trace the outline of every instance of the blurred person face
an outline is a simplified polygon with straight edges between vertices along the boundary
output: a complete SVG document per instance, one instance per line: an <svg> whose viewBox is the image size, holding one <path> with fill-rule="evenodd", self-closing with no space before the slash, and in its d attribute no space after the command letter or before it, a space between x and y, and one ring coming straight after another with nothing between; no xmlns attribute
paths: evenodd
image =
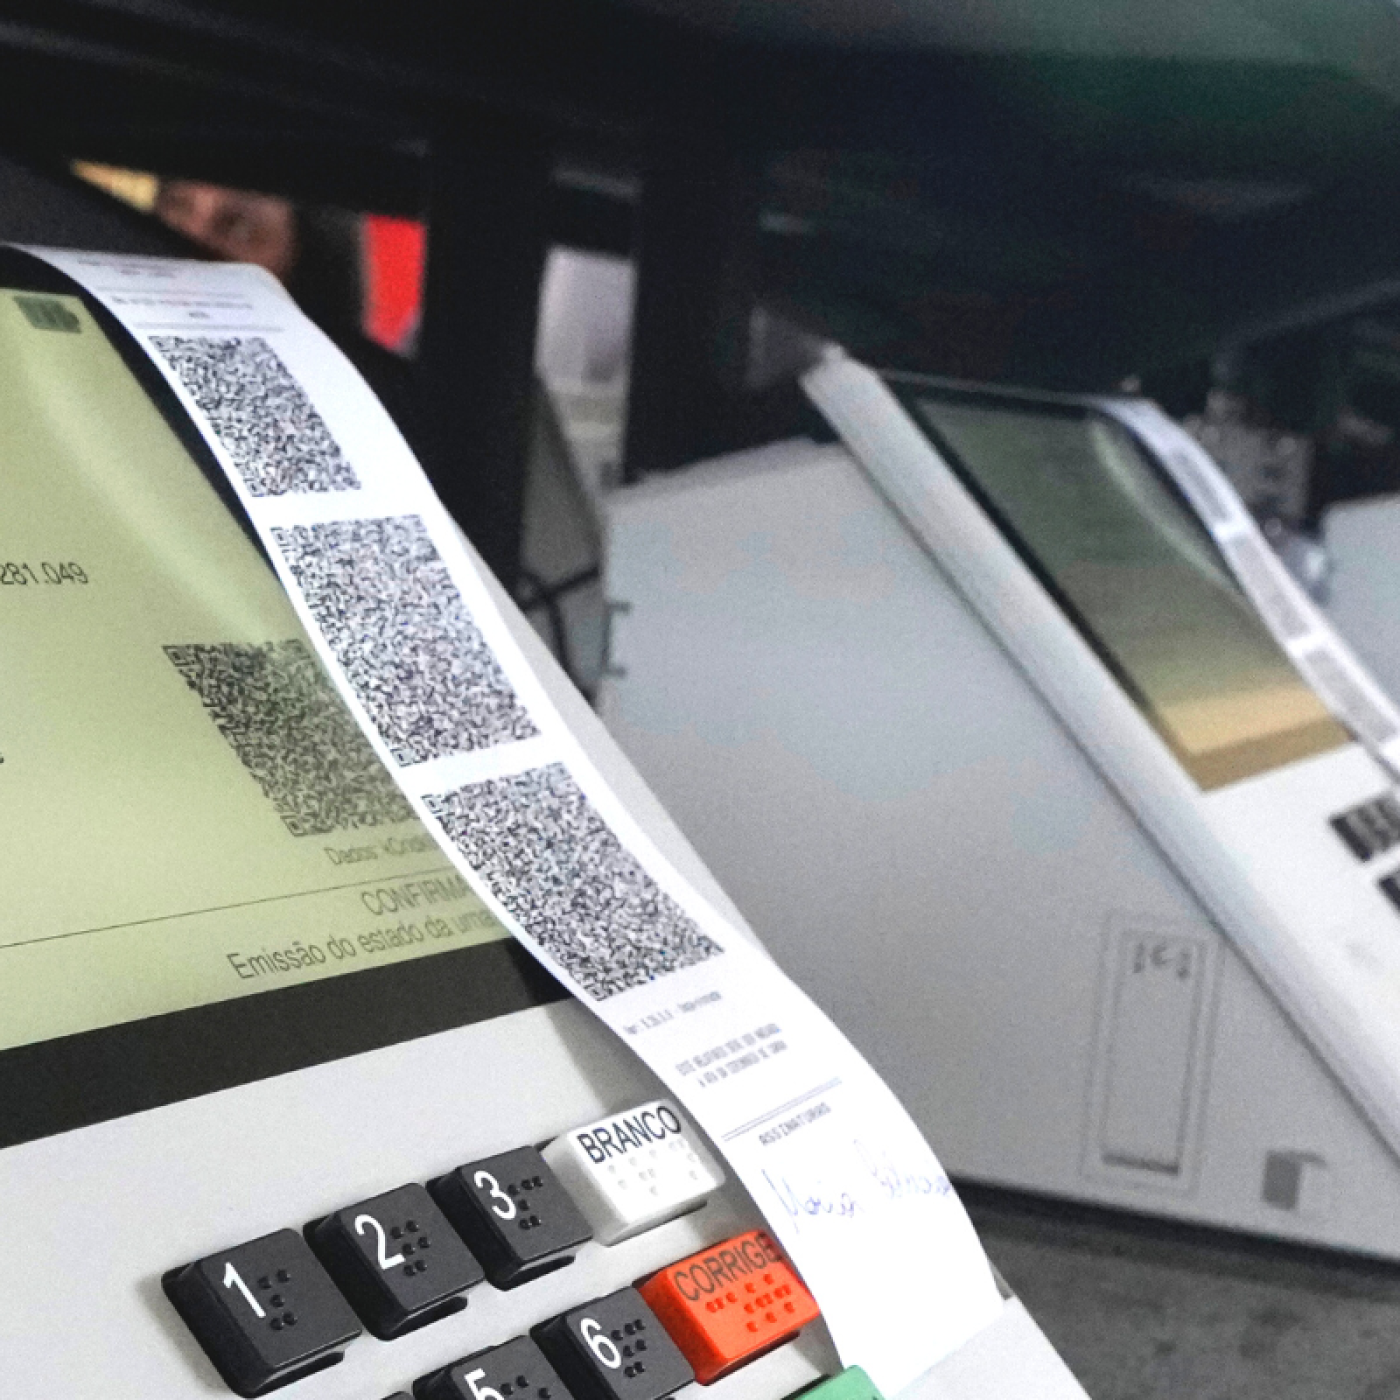
<svg viewBox="0 0 1400 1400"><path fill-rule="evenodd" d="M161 183L154 210L163 223L225 259L258 264L285 281L295 261L297 250L295 211L289 200L192 181L174 180Z"/></svg>

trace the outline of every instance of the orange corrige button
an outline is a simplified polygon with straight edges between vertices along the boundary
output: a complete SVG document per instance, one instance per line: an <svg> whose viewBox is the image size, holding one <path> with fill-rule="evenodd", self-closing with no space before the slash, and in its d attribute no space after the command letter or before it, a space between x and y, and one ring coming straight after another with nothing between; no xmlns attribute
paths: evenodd
<svg viewBox="0 0 1400 1400"><path fill-rule="evenodd" d="M709 1383L782 1342L820 1315L818 1306L774 1240L763 1230L752 1230L671 1265L642 1284L639 1291L682 1351L702 1384Z"/></svg>

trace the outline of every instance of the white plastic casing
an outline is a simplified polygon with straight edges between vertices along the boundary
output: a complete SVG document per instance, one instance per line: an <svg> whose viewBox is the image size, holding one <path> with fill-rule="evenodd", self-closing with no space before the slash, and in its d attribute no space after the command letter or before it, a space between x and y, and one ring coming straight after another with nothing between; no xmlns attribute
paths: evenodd
<svg viewBox="0 0 1400 1400"><path fill-rule="evenodd" d="M403 1182L427 1180L468 1162L548 1137L626 1103L651 1104L662 1086L579 1001L565 1001L469 1024L0 1150L0 1218L25 1223L12 1266L0 1270L0 1394L191 1400L230 1400L231 1395L161 1289L164 1272L239 1241L306 1222ZM586 1244L569 1267L515 1290L474 1289L468 1309L387 1344L366 1336L351 1343L343 1362L278 1392L292 1400L367 1400L408 1391L416 1379L763 1221L740 1185L715 1173L707 1205L611 1251ZM998 1320L904 1391L904 1400L1085 1400L1083 1392L1020 1303L1011 1299ZM665 857L749 938L744 920L493 578L487 581L496 603L574 735ZM840 1368L825 1327L820 1323L708 1388L704 1400L782 1400ZM689 1144L713 1171L689 1128Z"/></svg>
<svg viewBox="0 0 1400 1400"><path fill-rule="evenodd" d="M601 1244L613 1244L632 1237L700 1206L724 1181L723 1173L698 1140L697 1133L670 1099L659 1099L613 1117L601 1119L556 1138L544 1150L542 1155L580 1207Z"/></svg>
<svg viewBox="0 0 1400 1400"><path fill-rule="evenodd" d="M1101 666L1062 637L1057 702L1083 708L1064 720L1031 681L1036 638L1072 625L1018 599L1038 586L1013 556L1004 572L1019 588L994 627L979 613L843 447L790 441L629 487L609 498L607 589L619 606L600 713L776 956L888 1079L954 1176L1400 1259L1400 1175L1396 1159L1320 1054L1220 930L1265 933L1192 889L1129 787L1113 784L1097 747L1111 725L1120 764L1153 739ZM1318 958L1365 924L1399 948L1397 914L1374 882L1400 865L1400 854L1362 865L1328 827L1328 816L1389 790L1388 778L1357 745L1194 798L1160 829L1179 843L1189 828L1210 836L1216 865L1248 866L1255 888L1285 889ZM965 552L987 569L1007 544L979 536ZM1166 959L1152 979L1138 976L1139 952ZM1006 640L1032 616L1038 628L1019 651Z"/></svg>

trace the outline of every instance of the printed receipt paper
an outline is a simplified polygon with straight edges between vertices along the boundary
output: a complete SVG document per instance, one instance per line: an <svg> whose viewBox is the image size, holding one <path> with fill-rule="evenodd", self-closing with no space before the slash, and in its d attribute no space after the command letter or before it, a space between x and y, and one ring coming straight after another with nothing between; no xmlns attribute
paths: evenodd
<svg viewBox="0 0 1400 1400"><path fill-rule="evenodd" d="M1334 717L1347 727L1387 771L1400 776L1400 711L1341 639L1316 604L1294 580L1223 473L1203 447L1150 400L1109 398L1090 401L1147 444L1171 475L1223 553L1234 576L1274 638Z"/></svg>
<svg viewBox="0 0 1400 1400"><path fill-rule="evenodd" d="M809 999L673 868L605 782L560 715L506 625L480 571L391 420L348 363L266 274L251 268L32 250L85 287L132 332L192 415L254 524L302 621L356 719L420 817L487 906L563 983L635 1050L703 1126L753 1196L817 1298L844 1363L861 1365L891 1397L993 1320L1003 1306L987 1260L938 1160L886 1085ZM285 451L269 452L268 422L286 423ZM265 396L259 428L247 419L247 396ZM470 424L464 424L464 460L470 461Z"/></svg>

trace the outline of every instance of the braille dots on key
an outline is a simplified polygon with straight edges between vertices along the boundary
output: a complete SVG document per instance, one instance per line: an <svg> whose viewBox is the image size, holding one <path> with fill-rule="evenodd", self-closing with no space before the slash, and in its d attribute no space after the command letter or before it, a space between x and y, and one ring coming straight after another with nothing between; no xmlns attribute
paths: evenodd
<svg viewBox="0 0 1400 1400"><path fill-rule="evenodd" d="M523 1231L537 1228L542 1223L539 1215L532 1212L531 1204L526 1193L533 1190L539 1190L544 1184L543 1177L536 1175L523 1178L520 1182L507 1183L505 1189L515 1205L518 1213L516 1228Z"/></svg>
<svg viewBox="0 0 1400 1400"><path fill-rule="evenodd" d="M461 1295L484 1279L483 1269L421 1185L411 1184L349 1206L307 1227L307 1238L368 1328L379 1338L390 1339L461 1310L467 1304Z"/></svg>
<svg viewBox="0 0 1400 1400"><path fill-rule="evenodd" d="M663 1400L693 1379L693 1371L673 1341L635 1290L627 1287L540 1324L532 1334L577 1400Z"/></svg>
<svg viewBox="0 0 1400 1400"><path fill-rule="evenodd" d="M426 1255L432 1244L431 1236L424 1232L419 1222L410 1217L402 1225L396 1224L389 1226L388 1233L391 1241L398 1247L397 1252L403 1258L402 1273L407 1279L426 1272L428 1267Z"/></svg>
<svg viewBox="0 0 1400 1400"><path fill-rule="evenodd" d="M693 1129L670 1100L657 1100L560 1135L543 1149L543 1158L577 1203L597 1239L605 1245L616 1244L697 1207L724 1182L719 1166L708 1159Z"/></svg>
<svg viewBox="0 0 1400 1400"><path fill-rule="evenodd" d="M337 1362L345 1346L360 1333L355 1317L300 1235L287 1228L203 1258L165 1276L162 1282L168 1297L230 1387L240 1395L253 1396Z"/></svg>
<svg viewBox="0 0 1400 1400"><path fill-rule="evenodd" d="M647 1342L643 1334L647 1325L644 1320L639 1319L612 1330L611 1337L623 1360L622 1368L624 1379L633 1380L645 1374L646 1368L643 1356L647 1349Z"/></svg>
<svg viewBox="0 0 1400 1400"><path fill-rule="evenodd" d="M262 1300L267 1313L269 1330L277 1332L296 1325L298 1320L296 1314L288 1306L285 1289L292 1281L292 1274L285 1267L270 1275L264 1274L257 1279L256 1287L259 1295L267 1295Z"/></svg>
<svg viewBox="0 0 1400 1400"><path fill-rule="evenodd" d="M498 1288L511 1289L569 1263L580 1246L591 1238L590 1226L537 1149L532 1147L516 1149L470 1163L429 1183L429 1190L451 1223L480 1259L491 1282Z"/></svg>
<svg viewBox="0 0 1400 1400"><path fill-rule="evenodd" d="M672 1264L642 1284L639 1291L693 1368L700 1383L708 1384L791 1337L819 1315L817 1305L773 1239L764 1230L751 1231Z"/></svg>
<svg viewBox="0 0 1400 1400"><path fill-rule="evenodd" d="M518 1337L499 1346L482 1351L422 1379L414 1388L419 1400L478 1400L492 1392L507 1400L572 1400L557 1373L530 1338Z"/></svg>
<svg viewBox="0 0 1400 1400"><path fill-rule="evenodd" d="M685 1182L703 1190L712 1189L704 1164L685 1137L672 1137L662 1145L650 1147L647 1154L649 1165L638 1174L652 1196L661 1197L669 1182Z"/></svg>
<svg viewBox="0 0 1400 1400"><path fill-rule="evenodd" d="M794 1297L795 1290L791 1282L781 1280L771 1273L765 1273L760 1280L746 1280L740 1286L741 1292L731 1290L721 1295L709 1298L704 1303L705 1311L713 1315L741 1305L746 1318L746 1330L757 1335L766 1326L770 1328L797 1315L799 1309Z"/></svg>

